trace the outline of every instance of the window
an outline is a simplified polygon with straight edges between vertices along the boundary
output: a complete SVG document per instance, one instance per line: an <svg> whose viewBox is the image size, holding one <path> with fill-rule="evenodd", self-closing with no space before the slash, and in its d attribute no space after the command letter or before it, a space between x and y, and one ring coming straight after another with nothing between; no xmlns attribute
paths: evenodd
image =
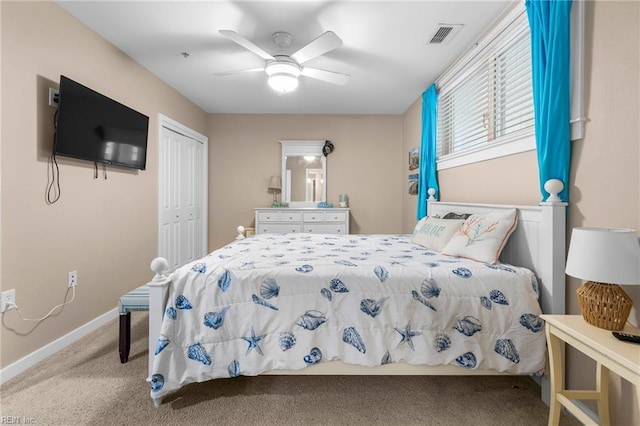
<svg viewBox="0 0 640 426"><path fill-rule="evenodd" d="M486 152L488 147L494 150L516 139L528 139L526 146L535 147L533 101L531 81L531 58L528 22L525 10L521 5L517 12L505 18L496 35L487 37L473 49L472 55L465 55L452 70L441 77L439 83L437 146L437 154L440 168L445 165L453 166L499 156L496 152Z"/></svg>
<svg viewBox="0 0 640 426"><path fill-rule="evenodd" d="M439 92L437 111L437 158L439 170L535 149L534 115L531 76L531 54L529 25L524 3L520 2L507 10L497 24L492 28L436 81ZM572 51L574 55L572 66L572 140L582 137L582 130L573 127L582 126L587 119L582 117L582 32L583 12L581 2L574 2L572 13Z"/></svg>

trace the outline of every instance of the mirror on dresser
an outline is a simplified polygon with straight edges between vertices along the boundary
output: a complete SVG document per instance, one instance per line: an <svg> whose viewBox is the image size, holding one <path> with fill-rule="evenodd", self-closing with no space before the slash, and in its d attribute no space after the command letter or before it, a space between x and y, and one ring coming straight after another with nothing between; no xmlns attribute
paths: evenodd
<svg viewBox="0 0 640 426"><path fill-rule="evenodd" d="M326 141L322 140L281 140L282 150L281 162L282 172L282 202L287 204L291 207L314 207L321 202L326 202L327 175L326 170L326 157L322 154L322 149Z"/></svg>

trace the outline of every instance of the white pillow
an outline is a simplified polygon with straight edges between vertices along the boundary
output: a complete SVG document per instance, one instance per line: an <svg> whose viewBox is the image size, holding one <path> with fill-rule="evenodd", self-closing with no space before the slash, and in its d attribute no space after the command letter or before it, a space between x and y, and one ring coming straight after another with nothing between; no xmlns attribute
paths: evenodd
<svg viewBox="0 0 640 426"><path fill-rule="evenodd" d="M470 216L449 241L443 249L441 254L463 257L478 261L492 264L497 262L501 252L510 236L516 228L517 222L517 214L516 209L508 209L510 210L496 211L482 215L474 215Z"/></svg>
<svg viewBox="0 0 640 426"><path fill-rule="evenodd" d="M412 238L412 242L433 250L440 252L450 239L462 225L466 221L462 220L449 220L428 216L419 221L414 230Z"/></svg>

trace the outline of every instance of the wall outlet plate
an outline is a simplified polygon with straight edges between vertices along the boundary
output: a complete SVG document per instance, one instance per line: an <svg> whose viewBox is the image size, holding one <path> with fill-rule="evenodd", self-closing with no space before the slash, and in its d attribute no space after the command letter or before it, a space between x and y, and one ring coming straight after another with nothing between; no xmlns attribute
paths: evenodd
<svg viewBox="0 0 640 426"><path fill-rule="evenodd" d="M59 90L53 88L49 88L49 98L48 102L49 106L56 108L58 108L60 96L59 94Z"/></svg>
<svg viewBox="0 0 640 426"><path fill-rule="evenodd" d="M77 271L72 271L68 272L68 288L75 287L77 284Z"/></svg>
<svg viewBox="0 0 640 426"><path fill-rule="evenodd" d="M15 288L10 290L4 291L0 294L0 313L6 312L8 310L15 309L16 293Z"/></svg>

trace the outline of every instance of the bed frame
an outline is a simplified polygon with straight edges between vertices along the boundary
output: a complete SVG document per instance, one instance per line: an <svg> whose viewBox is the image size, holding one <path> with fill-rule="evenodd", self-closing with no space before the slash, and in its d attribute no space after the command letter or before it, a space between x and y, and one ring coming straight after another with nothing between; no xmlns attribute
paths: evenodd
<svg viewBox="0 0 640 426"><path fill-rule="evenodd" d="M432 198L433 193L428 201L429 214L445 214L449 212L457 212L481 214L491 211L516 208L518 213L518 225L516 230L511 236L500 257L501 262L527 267L535 273L539 280L540 300L543 313L552 314L563 314L565 310L565 274L566 204L556 196L562 189L562 182L554 180L545 184L545 189L551 194L546 201L534 206L488 205L482 204L439 202ZM295 371L281 370L265 373L277 375L484 375L505 374L486 370L471 370L451 365L435 367L410 365L402 363L388 364L376 367L366 367L333 361L322 363ZM155 275L149 285L149 377L151 377L155 349L160 332L166 304L171 277L166 259L160 257L151 261L151 268ZM543 378L540 382L542 390L542 399L548 403L549 399L549 390L548 381ZM153 400L157 407L162 401Z"/></svg>

